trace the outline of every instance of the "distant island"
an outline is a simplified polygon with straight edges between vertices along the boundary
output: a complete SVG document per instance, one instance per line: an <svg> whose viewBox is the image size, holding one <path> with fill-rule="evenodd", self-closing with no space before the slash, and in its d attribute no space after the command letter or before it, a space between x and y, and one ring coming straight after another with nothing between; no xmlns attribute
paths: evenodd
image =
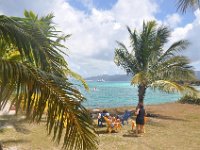
<svg viewBox="0 0 200 150"><path fill-rule="evenodd" d="M131 80L131 76L129 75L123 75L117 74L119 75L100 75L86 78L86 80L90 80L99 82L100 81L130 81Z"/></svg>
<svg viewBox="0 0 200 150"><path fill-rule="evenodd" d="M131 75L121 74L118 74L114 75L101 75L89 77L85 78L85 80L98 81L98 82L103 81L101 82L108 81L130 81L132 77ZM195 74L198 80L200 80L200 71L195 71Z"/></svg>

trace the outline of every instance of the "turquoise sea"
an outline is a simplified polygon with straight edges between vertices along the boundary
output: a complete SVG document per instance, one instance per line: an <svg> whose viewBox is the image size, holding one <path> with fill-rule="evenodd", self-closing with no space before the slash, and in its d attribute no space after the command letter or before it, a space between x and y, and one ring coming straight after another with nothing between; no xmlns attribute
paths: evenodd
<svg viewBox="0 0 200 150"><path fill-rule="evenodd" d="M86 90L80 89L83 94L87 99L88 100L82 104L88 108L103 108L114 107L123 106L136 105L138 101L137 93L137 86L132 86L131 87L130 82L98 82L90 81L86 83L88 83L90 90L89 92L84 91ZM168 102L173 102L179 99L182 96L178 93L174 93L170 94L156 90L153 90L149 88L146 92L145 100L145 104L158 104Z"/></svg>

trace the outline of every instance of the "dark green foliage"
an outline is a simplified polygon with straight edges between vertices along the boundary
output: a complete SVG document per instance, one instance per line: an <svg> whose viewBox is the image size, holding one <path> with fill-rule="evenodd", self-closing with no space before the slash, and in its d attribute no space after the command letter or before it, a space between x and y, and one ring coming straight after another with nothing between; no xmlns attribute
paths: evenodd
<svg viewBox="0 0 200 150"><path fill-rule="evenodd" d="M178 102L185 104L185 103L190 104L195 104L200 105L200 98L190 96L186 95L184 96L180 99L179 100Z"/></svg>

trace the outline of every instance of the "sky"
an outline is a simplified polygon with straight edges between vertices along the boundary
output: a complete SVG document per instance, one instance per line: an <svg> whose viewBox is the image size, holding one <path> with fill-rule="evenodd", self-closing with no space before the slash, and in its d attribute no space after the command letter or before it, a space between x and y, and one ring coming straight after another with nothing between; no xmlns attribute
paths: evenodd
<svg viewBox="0 0 200 150"><path fill-rule="evenodd" d="M66 34L72 34L72 36L64 43L69 49L65 58L69 64L70 68L84 77L106 74L112 75L115 74L125 74L124 70L116 66L113 61L115 48L117 48L116 40L122 42L129 48L129 35L126 26L128 26L132 29L140 30L143 21L156 20L161 25L163 24L169 27L172 32L166 47L177 40L186 39L191 43L187 50L180 54L186 56L190 59L191 63L195 70L200 70L200 10L188 10L186 14L178 13L176 7L176 0L33 0L0 0L0 15L15 16L23 17L24 10L31 10L40 16L46 15L52 12L55 16L53 20L57 29L62 31Z"/></svg>

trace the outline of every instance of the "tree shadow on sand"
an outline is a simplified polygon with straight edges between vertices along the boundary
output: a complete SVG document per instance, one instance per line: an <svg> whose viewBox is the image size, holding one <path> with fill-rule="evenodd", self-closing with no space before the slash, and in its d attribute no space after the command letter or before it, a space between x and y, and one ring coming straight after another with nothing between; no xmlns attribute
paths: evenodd
<svg viewBox="0 0 200 150"><path fill-rule="evenodd" d="M99 135L102 134L108 134L108 131L104 130L98 130L94 132Z"/></svg>
<svg viewBox="0 0 200 150"><path fill-rule="evenodd" d="M10 127L14 129L15 129L16 132L19 132L25 134L29 134L31 131L27 129L24 125L25 122L29 122L24 118L22 118L15 116L1 116L0 119L0 126L1 132L5 131L3 130Z"/></svg>
<svg viewBox="0 0 200 150"><path fill-rule="evenodd" d="M128 130L126 134L123 134L123 137L141 137L141 135L139 134L137 135L135 130Z"/></svg>
<svg viewBox="0 0 200 150"><path fill-rule="evenodd" d="M1 142L4 146L4 144L7 145L19 144L31 142L29 140L19 139L16 140L10 139L7 140L1 140Z"/></svg>
<svg viewBox="0 0 200 150"><path fill-rule="evenodd" d="M166 120L179 121L185 121L183 122L187 121L188 121L188 120L180 118L170 116L158 114L153 113L149 113L148 112L147 117L152 118L154 118Z"/></svg>
<svg viewBox="0 0 200 150"><path fill-rule="evenodd" d="M6 139L8 140L1 140L0 143L0 150L3 150L5 145L9 145L9 146L14 145L18 145L23 143L27 143L31 141L28 140L20 139L15 140L11 139ZM6 146L6 147L7 147L8 146Z"/></svg>
<svg viewBox="0 0 200 150"><path fill-rule="evenodd" d="M108 132L106 128L105 129L101 129L101 130L98 129L94 132L99 135L102 134L109 134L118 133L118 132L114 130L113 129L111 133Z"/></svg>

